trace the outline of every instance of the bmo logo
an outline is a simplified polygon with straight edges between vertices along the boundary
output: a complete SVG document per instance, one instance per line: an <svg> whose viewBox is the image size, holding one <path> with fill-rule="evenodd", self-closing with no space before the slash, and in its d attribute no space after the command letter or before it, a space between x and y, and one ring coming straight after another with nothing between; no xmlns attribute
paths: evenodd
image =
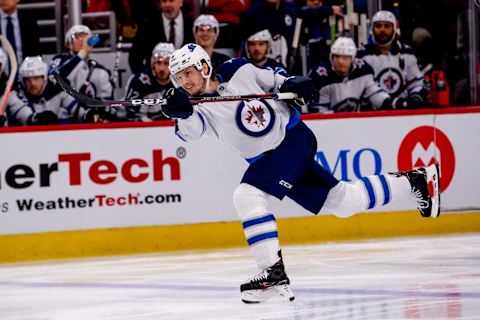
<svg viewBox="0 0 480 320"><path fill-rule="evenodd" d="M406 171L423 166L427 166L432 164L438 162L440 166L441 184L441 192L445 191L451 182L454 175L455 167L455 155L453 147L447 136L440 130L431 126L422 126L414 129L407 134L400 145L398 153L398 167L399 171Z"/></svg>

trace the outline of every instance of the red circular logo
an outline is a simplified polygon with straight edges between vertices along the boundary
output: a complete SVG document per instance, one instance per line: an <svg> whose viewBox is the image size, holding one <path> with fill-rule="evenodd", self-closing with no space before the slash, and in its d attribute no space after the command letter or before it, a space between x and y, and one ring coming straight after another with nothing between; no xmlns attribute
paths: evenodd
<svg viewBox="0 0 480 320"><path fill-rule="evenodd" d="M440 165L440 172L441 182L440 187L442 192L447 189L453 178L455 169L455 155L453 147L449 139L442 131L437 128L429 126L422 126L414 129L407 134L400 145L398 153L398 167L399 171L408 171L419 167L431 165L436 162Z"/></svg>

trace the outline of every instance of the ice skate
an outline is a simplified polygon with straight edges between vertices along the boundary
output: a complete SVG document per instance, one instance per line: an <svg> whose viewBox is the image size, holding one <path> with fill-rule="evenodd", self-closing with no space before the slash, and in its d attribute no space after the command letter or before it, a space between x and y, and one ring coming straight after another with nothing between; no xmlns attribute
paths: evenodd
<svg viewBox="0 0 480 320"><path fill-rule="evenodd" d="M290 288L290 281L285 272L284 264L282 259L281 259L272 266L267 268L257 275L251 278L245 283L240 286L243 303L261 303L268 299L279 295L287 301L294 301L294 295Z"/></svg>
<svg viewBox="0 0 480 320"><path fill-rule="evenodd" d="M439 168L438 164L429 165L431 166L419 168L415 170L403 172L391 173L394 175L407 177L411 185L411 193L417 203L417 207L423 217L438 217L440 213L440 183ZM433 188L433 192L430 196L428 189L428 183L432 182Z"/></svg>

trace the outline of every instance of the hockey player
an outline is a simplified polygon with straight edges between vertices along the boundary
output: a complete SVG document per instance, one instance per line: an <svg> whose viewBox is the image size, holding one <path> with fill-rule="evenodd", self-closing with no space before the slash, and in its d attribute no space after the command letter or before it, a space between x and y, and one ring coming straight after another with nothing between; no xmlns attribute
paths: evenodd
<svg viewBox="0 0 480 320"><path fill-rule="evenodd" d="M219 35L220 30L218 21L213 15L207 14L202 14L197 17L194 22L193 29L193 33L195 38L195 42L199 45L209 54L214 70L224 62L230 59L231 57L227 55L214 51L214 47Z"/></svg>
<svg viewBox="0 0 480 320"><path fill-rule="evenodd" d="M114 87L110 75L110 71L98 62L90 58L89 55L93 49L93 45L89 45L88 40L92 35L91 31L86 25L73 25L67 32L65 36L65 45L68 51L57 55L53 57L50 67L53 71L58 73L63 77L69 80L72 86L81 93L94 98L102 100L113 100L113 91Z"/></svg>
<svg viewBox="0 0 480 320"><path fill-rule="evenodd" d="M358 53L358 57L361 58L371 65L375 73L375 78L382 88L393 97L399 97L406 98L409 107L421 107L425 99L426 93L424 89L424 75L420 70L412 48L398 41L397 21L395 16L392 12L386 11L379 11L372 18L370 34L373 44L366 44Z"/></svg>
<svg viewBox="0 0 480 320"><path fill-rule="evenodd" d="M125 91L126 95L125 99L150 98L161 98L168 89L173 88L173 84L170 80L170 72L168 68L169 60L171 55L175 49L172 43L160 42L153 49L149 67L145 66L138 72L131 76L127 82ZM155 106L141 106L138 110L127 109L127 116L129 120L138 121L148 121L152 120L165 119Z"/></svg>
<svg viewBox="0 0 480 320"><path fill-rule="evenodd" d="M374 74L372 68L361 59L356 59L356 46L351 38L343 37L339 37L331 47L330 52L330 62L321 64L313 69L310 74L319 92L319 102L310 106L310 112L334 112L363 111L365 103L370 103L365 109L389 109L403 106L404 100L400 98L392 99L377 83L374 78Z"/></svg>
<svg viewBox="0 0 480 320"><path fill-rule="evenodd" d="M273 71L280 67L286 73L285 66L278 62L274 59L268 56L270 52L272 45L272 38L270 33L268 29L264 29L252 35L247 39L245 52L247 57L248 62L249 62L260 68L271 68Z"/></svg>
<svg viewBox="0 0 480 320"><path fill-rule="evenodd" d="M269 294L277 292L291 302L294 298L281 256L276 221L270 206L272 201L278 201L287 196L312 213L317 214L321 208L340 217L347 217L355 213L383 205L413 195L423 217L439 216L438 166L434 165L406 172L365 177L353 183L339 181L313 158L318 150L314 133L301 120L297 111L284 101L262 100L215 102L192 105L188 95L242 95L256 93L294 92L298 97L309 101L317 99L317 92L309 78L301 77L286 77L267 69L258 68L240 58L230 60L218 68L214 75L208 54L198 45L188 44L173 53L169 66L173 83L178 88L167 91L162 111L169 117L176 119L176 133L183 141L194 141L204 136L210 136L225 144L247 161L249 165L233 195L233 202L243 226L246 238L261 272L240 286L243 302L256 303L264 301ZM434 194L430 196L427 187L429 180L434 183Z"/></svg>
<svg viewBox="0 0 480 320"><path fill-rule="evenodd" d="M18 90L12 92L9 98L6 110L9 126L30 125L41 125L76 122L84 116L84 110L79 107L75 99L70 96L47 78L48 66L39 55L32 57L26 57L20 66L18 75L19 81ZM74 120L74 114L78 117Z"/></svg>

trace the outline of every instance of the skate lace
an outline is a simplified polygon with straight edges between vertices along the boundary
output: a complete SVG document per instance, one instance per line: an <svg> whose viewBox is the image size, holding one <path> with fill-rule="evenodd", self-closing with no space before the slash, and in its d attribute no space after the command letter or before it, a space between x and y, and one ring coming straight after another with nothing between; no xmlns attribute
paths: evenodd
<svg viewBox="0 0 480 320"><path fill-rule="evenodd" d="M252 277L247 281L250 282L257 282L264 281L268 278L268 274L266 270L265 270L260 273Z"/></svg>
<svg viewBox="0 0 480 320"><path fill-rule="evenodd" d="M416 205L418 209L426 209L429 207L429 203L423 197L421 191L415 188L411 191L412 196L414 197L416 201Z"/></svg>

